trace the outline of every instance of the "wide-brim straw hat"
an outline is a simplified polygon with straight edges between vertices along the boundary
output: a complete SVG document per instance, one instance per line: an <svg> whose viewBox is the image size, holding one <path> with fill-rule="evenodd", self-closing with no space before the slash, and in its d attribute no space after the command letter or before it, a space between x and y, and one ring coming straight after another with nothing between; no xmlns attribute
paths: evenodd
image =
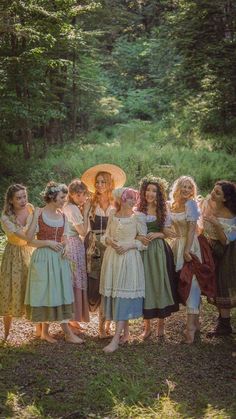
<svg viewBox="0 0 236 419"><path fill-rule="evenodd" d="M114 188L118 188L123 187L126 181L126 175L124 171L118 166L111 164L99 164L97 165L92 167L85 171L81 177L81 181L85 183L88 188L90 192L95 192L95 181L96 175L100 172L106 172L110 173L114 183Z"/></svg>

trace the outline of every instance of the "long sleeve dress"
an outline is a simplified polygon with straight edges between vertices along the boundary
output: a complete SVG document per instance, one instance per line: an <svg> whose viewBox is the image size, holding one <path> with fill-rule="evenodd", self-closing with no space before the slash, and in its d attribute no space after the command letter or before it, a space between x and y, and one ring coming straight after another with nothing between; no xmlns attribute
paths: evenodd
<svg viewBox="0 0 236 419"><path fill-rule="evenodd" d="M63 211L66 214L68 221L67 252L69 259L73 261L74 266L72 272L72 280L74 295L74 320L81 322L89 322L89 310L87 294L87 277L86 266L85 251L84 244L80 236L75 227L79 225L83 224L83 217L79 209L74 203L68 203L64 206Z"/></svg>
<svg viewBox="0 0 236 419"><path fill-rule="evenodd" d="M142 252L142 257L144 266L145 280L145 295L143 315L144 313L144 319L160 318L164 318L179 310L176 275L175 270L173 254L171 249L167 242L164 239L158 238L150 242L146 250ZM146 220L147 228L147 233L154 232L160 232L156 220L156 216L148 215L143 214Z"/></svg>
<svg viewBox="0 0 236 419"><path fill-rule="evenodd" d="M146 235L147 230L145 220L136 213L129 217L119 218L113 212L110 216L106 232L102 239L105 244L106 237L116 241L121 245L126 245L131 244L136 246L120 256L111 246L107 247L104 255L101 272L100 289L100 293L103 297L103 309L106 320L123 321L136 318L141 317L143 313L143 301L145 294L145 287L144 270L141 255L139 249L143 249L142 243L134 238L139 234Z"/></svg>
<svg viewBox="0 0 236 419"><path fill-rule="evenodd" d="M27 318L34 322L40 322L67 321L73 318L73 304L74 298L72 284L72 279L70 265L68 259L59 252L57 252L48 247L42 247L34 250L30 263L27 284L25 300ZM61 242L63 236L67 236L67 224L65 215L63 213L60 219L56 220L49 219L43 211L38 217L38 227L36 233L38 240L51 240Z"/></svg>
<svg viewBox="0 0 236 419"><path fill-rule="evenodd" d="M18 237L15 233L20 230L28 228L29 220L33 211L33 207L29 203L27 207L29 214L25 227L17 223L14 216L9 217L4 214L1 218L1 222L2 228L7 237L7 243L4 251L1 265L0 280L0 316L11 315L15 317L21 317L25 311L24 302L27 278L31 255L33 250L26 241Z"/></svg>

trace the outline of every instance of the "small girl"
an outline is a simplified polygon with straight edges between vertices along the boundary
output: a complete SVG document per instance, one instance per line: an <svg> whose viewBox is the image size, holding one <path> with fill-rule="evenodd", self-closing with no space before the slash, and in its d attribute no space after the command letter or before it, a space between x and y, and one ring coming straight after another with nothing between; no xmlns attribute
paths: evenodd
<svg viewBox="0 0 236 419"><path fill-rule="evenodd" d="M38 214L38 209L34 210L32 205L28 203L28 200L26 187L20 184L13 184L8 189L5 196L4 206L1 218L1 225L7 237L7 244L4 251L1 267L0 280L0 316L3 316L4 326L4 339L7 339L10 329L12 320L12 316L17 317L23 316L25 311L24 306L24 301L27 277L31 254L33 249L27 244L34 237ZM29 222L29 216L34 212L31 225Z"/></svg>
<svg viewBox="0 0 236 419"><path fill-rule="evenodd" d="M69 263L64 254L64 243L67 232L67 223L65 215L61 211L66 200L68 190L66 185L53 182L49 182L45 190L42 195L46 204L44 208L42 208L38 218L37 239L32 240L32 245L37 248L33 253L30 264L25 300L27 312L27 318L33 322L42 323L41 335L41 339L53 344L57 341L49 334L49 322L59 321L64 332L66 341L73 343L82 343L83 341L74 334L69 327L68 323L72 318L72 310L74 298L73 294L71 274Z"/></svg>
<svg viewBox="0 0 236 419"><path fill-rule="evenodd" d="M180 277L178 289L182 301L187 307L187 323L185 333L185 343L193 343L196 331L200 329L199 316L201 292L209 297L213 296L215 292L215 283L214 264L209 247L206 240L202 237L198 238L197 231L198 228L197 223L200 217L200 212L196 201L197 197L197 186L193 179L189 176L182 176L174 182L170 196L170 219L166 222L166 226L172 225L177 236L171 243L175 261L176 269Z"/></svg>
<svg viewBox="0 0 236 419"><path fill-rule="evenodd" d="M144 272L142 260L139 250L143 247L140 241L135 239L137 235L146 235L146 225L144 219L139 215L134 213L133 208L137 199L137 192L132 189L126 188L121 188L113 191L116 202L117 209L112 212L110 216L105 234L102 239L107 247L104 255L101 272L100 292L103 297L102 299L103 309L106 320L112 320L116 322L116 329L115 334L110 344L103 348L104 352L113 352L118 349L122 332L124 332L124 341L128 340L128 320L142 317L143 307L143 300L145 293L145 289Z"/></svg>
<svg viewBox="0 0 236 419"><path fill-rule="evenodd" d="M68 230L67 251L68 257L73 261L74 265L72 274L74 297L74 320L70 322L70 325L76 329L80 329L80 326L78 322L89 322L89 309L87 295L87 280L86 265L84 244L80 236L85 237L88 229L88 215L90 207L90 203L87 199L88 195L88 190L85 184L78 179L74 179L68 186L68 199L66 204L63 209L63 211L67 216L69 228ZM79 207L83 205L83 216L79 208Z"/></svg>
<svg viewBox="0 0 236 419"><path fill-rule="evenodd" d="M165 190L166 182L162 179L150 176L142 179L140 185L140 196L137 209L144 214L147 225L147 236L142 239L142 243L147 246L147 250L142 252L145 276L145 294L143 316L144 314L144 325L145 329L142 336L145 340L151 333L150 323L150 319L159 318L157 335L164 336L164 318L179 310L177 291L177 284L172 250L165 240L163 230L167 215L166 196Z"/></svg>

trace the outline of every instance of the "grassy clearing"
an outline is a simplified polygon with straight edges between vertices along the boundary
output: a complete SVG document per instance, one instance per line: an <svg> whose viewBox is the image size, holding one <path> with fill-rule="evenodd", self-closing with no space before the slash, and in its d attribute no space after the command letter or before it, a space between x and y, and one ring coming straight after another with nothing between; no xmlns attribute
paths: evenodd
<svg viewBox="0 0 236 419"><path fill-rule="evenodd" d="M52 329L58 340L57 345L50 345L35 339L32 334L33 329L30 324L21 320L15 321L8 344L0 344L0 366L1 370L0 391L0 417L31 418L148 418L154 419L183 418L227 419L236 417L236 381L235 360L231 355L236 337L209 340L206 336L206 332L212 326L216 316L215 310L205 302L203 312L202 333L194 345L190 346L182 344L182 334L185 318L184 310L166 320L166 335L164 339L158 339L155 335L155 321L151 337L143 343L139 337L142 327L141 320L132 322L132 342L113 354L107 355L101 351L106 342L97 339L97 319L94 315L85 333L86 344L82 346L65 344L58 325L53 325ZM236 313L234 309L234 325L236 328ZM2 332L0 327L0 337Z"/></svg>
<svg viewBox="0 0 236 419"><path fill-rule="evenodd" d="M122 124L106 128L102 131L93 131L84 138L79 137L75 143L68 142L61 146L56 146L46 151L39 148L36 156L27 163L20 158L19 153L13 154L13 176L2 180L1 193L13 181L20 181L25 183L29 186L31 200L35 203L40 203L39 194L47 181L51 179L68 182L74 177L78 177L90 166L103 162L107 162L120 165L127 172L127 184L137 187L140 178L149 173L165 177L170 184L181 174L190 174L196 179L201 193L205 194L209 191L216 180L221 178L236 180L235 156L231 153L217 149L223 138L218 141L214 138L202 138L192 131L188 136L181 134L177 127L168 128L164 127L162 122L156 123L134 121L127 124Z"/></svg>

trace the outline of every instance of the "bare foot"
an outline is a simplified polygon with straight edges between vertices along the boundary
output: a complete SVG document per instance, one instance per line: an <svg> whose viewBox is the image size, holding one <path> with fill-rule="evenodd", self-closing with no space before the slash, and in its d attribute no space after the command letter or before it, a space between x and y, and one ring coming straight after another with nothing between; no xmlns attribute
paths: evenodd
<svg viewBox="0 0 236 419"><path fill-rule="evenodd" d="M189 344L191 344L195 341L194 340L196 329L186 329L184 332L184 334L185 338L184 343Z"/></svg>
<svg viewBox="0 0 236 419"><path fill-rule="evenodd" d="M159 326L157 329L157 336L160 337L164 337L164 326L159 327L161 326Z"/></svg>
<svg viewBox="0 0 236 419"><path fill-rule="evenodd" d="M79 324L80 323L76 321L72 321L68 323L70 324L69 325L73 328L83 331L85 329Z"/></svg>
<svg viewBox="0 0 236 419"><path fill-rule="evenodd" d="M127 336L121 336L119 341L119 345L123 345L129 342L130 335L129 337L129 335Z"/></svg>
<svg viewBox="0 0 236 419"><path fill-rule="evenodd" d="M117 342L111 341L111 343L105 347L103 349L104 352L107 353L111 353L115 351L119 348L119 344Z"/></svg>
<svg viewBox="0 0 236 419"><path fill-rule="evenodd" d="M44 340L52 344L58 343L57 342L57 340L52 337L52 336L48 334L49 335L41 335L41 340Z"/></svg>
<svg viewBox="0 0 236 419"><path fill-rule="evenodd" d="M145 329L143 333L141 334L141 338L144 340L148 339L151 335L152 331L151 333L151 329Z"/></svg>
<svg viewBox="0 0 236 419"><path fill-rule="evenodd" d="M196 331L200 332L200 327L201 327L199 319L198 319L195 321Z"/></svg>
<svg viewBox="0 0 236 419"><path fill-rule="evenodd" d="M36 324L34 335L36 337L40 338L42 333L42 323L37 323L39 324Z"/></svg>
<svg viewBox="0 0 236 419"><path fill-rule="evenodd" d="M71 335L65 335L65 338L66 342L70 343L83 344L84 342L84 340L83 340L77 336L73 334L69 334Z"/></svg>

